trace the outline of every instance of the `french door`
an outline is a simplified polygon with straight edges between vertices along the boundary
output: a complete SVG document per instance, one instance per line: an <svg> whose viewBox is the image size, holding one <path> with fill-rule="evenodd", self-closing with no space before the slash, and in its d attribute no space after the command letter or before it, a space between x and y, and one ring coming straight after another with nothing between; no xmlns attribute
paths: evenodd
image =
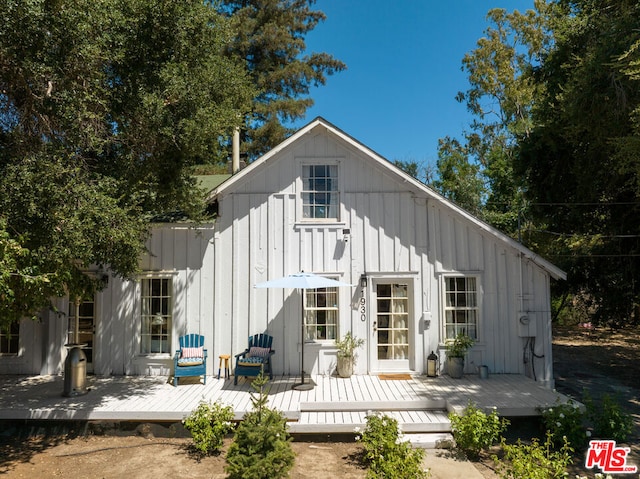
<svg viewBox="0 0 640 479"><path fill-rule="evenodd" d="M69 302L69 322L67 339L68 343L78 343L83 345L83 351L86 355L87 363L86 367L88 373L94 373L94 344L95 322L95 300L83 300L77 307L75 302Z"/></svg>
<svg viewBox="0 0 640 479"><path fill-rule="evenodd" d="M410 310L410 291L409 284L396 282L374 282L373 288L374 296L372 316L373 322L373 343L372 347L373 369L378 371L409 370L412 353Z"/></svg>

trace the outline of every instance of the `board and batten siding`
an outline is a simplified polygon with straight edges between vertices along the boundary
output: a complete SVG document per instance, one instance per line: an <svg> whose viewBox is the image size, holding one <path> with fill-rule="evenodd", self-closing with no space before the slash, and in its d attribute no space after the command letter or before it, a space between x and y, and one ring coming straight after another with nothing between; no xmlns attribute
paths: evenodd
<svg viewBox="0 0 640 479"><path fill-rule="evenodd" d="M214 286L213 245L213 225L202 225L195 227L173 224L159 224L154 226L147 244L148 253L140 259L141 277L148 275L159 275L173 278L173 324L171 341L173 351L178 347L178 336L190 333L205 334L205 347L209 349L208 374L213 374L215 365L213 309ZM140 355L140 279L131 280L110 276L106 288L95 295L94 371L96 375L171 375L173 367L173 354L155 355ZM20 353L16 356L0 356L0 374L59 374L63 372L67 350L64 345L67 341L69 298L59 298L54 301L57 311L45 311L40 316L40 322L26 319L21 322L20 337Z"/></svg>
<svg viewBox="0 0 640 479"><path fill-rule="evenodd" d="M299 291L254 289L254 284L302 270L330 275L355 286L364 272L371 278L401 278L411 285L414 300L411 305L413 355L410 359L410 369L421 374L426 370L426 357L433 349L443 358L442 277L448 274L473 274L478 276L481 290L481 314L478 344L470 351L466 372L474 372L479 365L488 365L490 372L527 374L551 385L549 273L521 255L520 251L474 224L441 199L425 193L393 172L393 166L382 166L350 143L335 136L321 126L298 138L247 173L242 179L218 196L219 208L215 237L215 300L216 346L220 352L234 354L245 349L249 335L266 331L275 337L274 369L276 373L297 374L299 370L301 323L301 299ZM309 222L300 219L302 164L311 161L337 162L339 166L340 220L334 223ZM358 337L371 338L371 317L363 321L357 306L363 290L356 286L339 290L340 315L339 335L351 330ZM307 372L330 373L336 350L329 344L305 343L305 368ZM362 350L356 368L360 375L369 372L370 352ZM532 348L529 356L535 367L522 361L524 348ZM524 331L519 321L524 312L531 318ZM343 232L347 228L350 232L346 242ZM371 291L365 291L370 307Z"/></svg>
<svg viewBox="0 0 640 479"><path fill-rule="evenodd" d="M50 334L55 333L55 327L51 328L46 325L48 318L54 313L46 312L42 312L38 318L32 319L23 319L20 323L20 334L17 355L4 355L0 356L0 374L51 374L55 372L53 367L43 359L43 354L45 350L42 346L44 339Z"/></svg>
<svg viewBox="0 0 640 479"><path fill-rule="evenodd" d="M482 302L479 335L479 340L470 353L466 366L466 372L474 372L479 365L488 365L490 372L526 374L542 382L551 384L551 320L549 286L549 275L513 248L498 241L464 221L453 213L446 211L434 204L430 210L433 243L429 253L434 256L436 275L462 273L477 274L480 280ZM527 328L520 323L520 318L526 315L530 319ZM526 365L522 360L523 354L529 359Z"/></svg>
<svg viewBox="0 0 640 479"><path fill-rule="evenodd" d="M159 224L154 226L147 244L148 253L143 256L140 263L141 274L137 280L133 281L110 277L110 285L98 297L103 315L98 318L96 328L96 373L106 375L171 375L173 367L173 352L179 348L178 337L192 333L204 335L209 357L207 365L207 374L214 374L213 282L213 225L194 226L175 224ZM144 355L140 353L141 311L141 298L140 279L146 277L171 277L173 291L171 353L159 355Z"/></svg>

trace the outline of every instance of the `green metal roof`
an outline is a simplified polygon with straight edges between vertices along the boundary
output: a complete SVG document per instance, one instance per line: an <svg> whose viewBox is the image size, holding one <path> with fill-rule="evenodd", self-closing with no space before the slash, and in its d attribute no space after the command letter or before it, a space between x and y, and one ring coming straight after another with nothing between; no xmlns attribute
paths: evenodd
<svg viewBox="0 0 640 479"><path fill-rule="evenodd" d="M217 187L233 175L227 174L215 174L213 175L198 175L194 177L198 180L199 185L205 189L209 192Z"/></svg>

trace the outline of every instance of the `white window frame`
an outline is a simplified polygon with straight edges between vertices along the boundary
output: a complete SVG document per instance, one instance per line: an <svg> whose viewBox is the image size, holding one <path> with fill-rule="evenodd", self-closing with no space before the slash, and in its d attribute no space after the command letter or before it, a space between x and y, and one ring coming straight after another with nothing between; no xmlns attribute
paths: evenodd
<svg viewBox="0 0 640 479"><path fill-rule="evenodd" d="M339 317L339 289L335 287L311 289L303 290L304 294L304 320L305 342L329 342L333 343L338 337ZM327 314L324 319L325 323L319 322L318 313ZM331 305L326 302L332 298L335 298L335 304ZM322 328L325 328L325 334L318 334ZM324 304L318 299L325 299ZM310 299L314 300L312 306Z"/></svg>
<svg viewBox="0 0 640 479"><path fill-rule="evenodd" d="M342 184L340 162L336 159L324 158L326 159L317 158L319 159L306 159L301 163L300 178L300 196L299 194L300 205L298 209L298 216L300 221L306 223L339 223L341 219ZM331 189L329 193L325 190L316 190L306 189L306 181L308 169L314 167L322 167L335 168L335 176L330 176L334 182L337 182L337 188ZM305 216L306 207L314 208L313 205L318 203L307 201L307 194L313 195L317 194L319 195L326 194L335 195L336 199L335 206L335 215L328 217Z"/></svg>
<svg viewBox="0 0 640 479"><path fill-rule="evenodd" d="M377 360L409 360L411 352L412 285L410 281L387 280L378 280L374 286L375 290L376 310L375 321L377 328L376 346L378 349L376 353ZM385 296L380 294L381 285L389 286L389 294ZM380 342L380 331L384 334L385 330L387 335L387 342ZM388 305L387 310L381 310L380 306L385 301ZM404 295L398 293L404 289ZM386 317L386 321L381 320ZM381 350L384 346L386 349Z"/></svg>
<svg viewBox="0 0 640 479"><path fill-rule="evenodd" d="M90 319L95 326L96 312L96 302L94 297L90 299L84 299L80 300L80 313L78 318L76 318L76 306L75 301L69 299L68 308L68 316L67 339L68 343L75 343L75 333L78 328L79 330L79 322L83 319ZM91 306L91 315L87 314L83 308L90 303Z"/></svg>
<svg viewBox="0 0 640 479"><path fill-rule="evenodd" d="M173 348L172 337L175 297L175 283L173 275L159 274L149 274L139 277L140 285L139 293L140 305L139 315L140 321L140 327L139 354L143 356L154 356L159 355L163 356L172 355ZM154 297L152 282L157 280L161 281L160 295ZM145 296L145 284L149 284L148 294ZM166 290L164 280L168 283L169 291Z"/></svg>
<svg viewBox="0 0 640 479"><path fill-rule="evenodd" d="M20 349L20 322L13 322L10 327L9 334L4 329L0 328L0 346L6 345L8 350L0 349L0 357L2 356L13 357L18 356ZM15 345L15 351L12 351L11 345Z"/></svg>
<svg viewBox="0 0 640 479"><path fill-rule="evenodd" d="M441 278L441 288L442 294L441 298L442 322L442 335L444 343L454 339L457 334L461 332L468 335L473 339L477 341L481 340L480 333L482 302L482 291L480 275L475 273L444 273ZM475 283L475 290L466 289L468 280L473 280ZM455 280L456 284L453 290L448 289L448 280ZM458 289L461 279L465 282L465 289ZM469 301L471 293L475 297L475 301ZM450 320L456 316L458 320ZM475 321L470 321L473 316Z"/></svg>

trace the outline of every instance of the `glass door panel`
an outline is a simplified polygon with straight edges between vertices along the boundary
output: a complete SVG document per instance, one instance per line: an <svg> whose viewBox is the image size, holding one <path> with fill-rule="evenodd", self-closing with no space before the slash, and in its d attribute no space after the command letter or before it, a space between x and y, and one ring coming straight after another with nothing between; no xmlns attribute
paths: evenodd
<svg viewBox="0 0 640 479"><path fill-rule="evenodd" d="M379 283L376 285L376 327L375 338L377 342L377 361L379 369L408 369L410 353L409 293L407 284Z"/></svg>

